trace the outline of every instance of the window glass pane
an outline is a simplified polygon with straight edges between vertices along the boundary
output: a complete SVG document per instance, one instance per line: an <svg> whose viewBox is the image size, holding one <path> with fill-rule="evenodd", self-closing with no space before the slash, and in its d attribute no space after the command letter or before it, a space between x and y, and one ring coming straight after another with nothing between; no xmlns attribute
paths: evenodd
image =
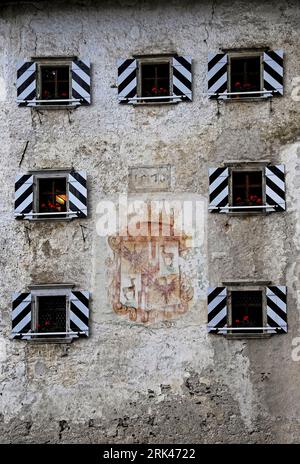
<svg viewBox="0 0 300 464"><path fill-rule="evenodd" d="M55 332L66 332L66 296L39 296L38 299L38 318L36 331L44 333Z"/></svg>
<svg viewBox="0 0 300 464"><path fill-rule="evenodd" d="M69 66L41 66L41 99L70 99L69 93L70 73ZM55 104L59 104L59 102L55 102ZM64 104L64 102L61 103Z"/></svg>
<svg viewBox="0 0 300 464"><path fill-rule="evenodd" d="M141 69L142 82L141 83L141 96L148 97L152 96L157 97L170 96L170 72L169 63L162 63L158 64L150 63L148 64L142 64ZM148 101L169 101L162 99L157 99L155 100L145 100Z"/></svg>
<svg viewBox="0 0 300 464"><path fill-rule="evenodd" d="M232 206L253 206L253 210L255 206L263 206L262 176L262 171L234 171L232 174ZM255 211L259 211L258 207Z"/></svg>
<svg viewBox="0 0 300 464"><path fill-rule="evenodd" d="M248 92L252 91L261 90L261 71L260 56L252 57L242 58L239 57L235 58L231 58L231 92ZM248 96L258 96L261 94L253 94Z"/></svg>
<svg viewBox="0 0 300 464"><path fill-rule="evenodd" d="M58 212L66 212L67 210L66 178L46 178L44 179L39 179L38 182L39 193L38 206L38 212L43 213L49 212L53 213ZM44 217L65 217L65 215L53 215L49 216L45 215Z"/></svg>
<svg viewBox="0 0 300 464"><path fill-rule="evenodd" d="M263 319L262 296L262 291L232 291L231 295L232 299L232 327L244 328L251 327L263 327ZM258 333L262 331L260 331L252 330L248 333ZM242 330L237 333L243 332L247 332L247 330Z"/></svg>

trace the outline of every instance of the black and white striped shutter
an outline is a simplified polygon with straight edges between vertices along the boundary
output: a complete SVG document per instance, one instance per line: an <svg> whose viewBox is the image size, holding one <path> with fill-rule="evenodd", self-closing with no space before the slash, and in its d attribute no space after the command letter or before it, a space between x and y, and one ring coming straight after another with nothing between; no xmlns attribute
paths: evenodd
<svg viewBox="0 0 300 464"><path fill-rule="evenodd" d="M81 60L77 59L72 62L72 98L76 99L80 99L80 105L91 105L91 63L87 60Z"/></svg>
<svg viewBox="0 0 300 464"><path fill-rule="evenodd" d="M266 190L266 206L275 206L276 211L283 211L286 209L285 194L285 165L276 165L272 166L265 166ZM269 211L275 211L271 207Z"/></svg>
<svg viewBox="0 0 300 464"><path fill-rule="evenodd" d="M34 106L37 104L32 100L36 99L36 62L23 62L18 65L17 74L17 81L16 85L17 89L17 102L19 106Z"/></svg>
<svg viewBox="0 0 300 464"><path fill-rule="evenodd" d="M228 207L229 203L229 169L224 167L222 168L209 168L209 210L212 212L219 212L224 213L228 212L228 209L222 209L222 207Z"/></svg>
<svg viewBox="0 0 300 464"><path fill-rule="evenodd" d="M29 339L31 335L25 335L31 331L32 307L32 298L31 293L21 293L17 292L13 294L12 311L12 338L21 339Z"/></svg>
<svg viewBox="0 0 300 464"><path fill-rule="evenodd" d="M266 288L267 304L267 323L268 327L274 327L274 331L268 331L268 333L287 333L287 302L286 298L287 294L287 290L285 286L270 286Z"/></svg>
<svg viewBox="0 0 300 464"><path fill-rule="evenodd" d="M219 97L217 94L222 93L227 93L228 89L228 55L225 53L209 53L208 58L208 88L209 98L215 98L217 97L223 99L227 98L226 94Z"/></svg>
<svg viewBox="0 0 300 464"><path fill-rule="evenodd" d="M15 216L21 218L32 218L32 214L29 214L33 212L33 175L30 174L18 175L15 182ZM27 216L21 216L26 215Z"/></svg>
<svg viewBox="0 0 300 464"><path fill-rule="evenodd" d="M87 217L87 180L86 171L81 171L77 172L72 170L68 177L68 193L69 207L69 211L76 213L78 217Z"/></svg>
<svg viewBox="0 0 300 464"><path fill-rule="evenodd" d="M118 83L117 81L118 89L118 98L120 103L134 103L134 101L127 100L131 98L137 97L137 59L119 59L117 63L118 67Z"/></svg>
<svg viewBox="0 0 300 464"><path fill-rule="evenodd" d="M227 291L226 287L213 287L208 289L208 323L207 328L209 332L217 334L224 334L221 329L227 327Z"/></svg>
<svg viewBox="0 0 300 464"><path fill-rule="evenodd" d="M192 58L188 56L176 56L172 58L173 72L173 96L181 96L183 100L188 100L192 101Z"/></svg>
<svg viewBox="0 0 300 464"><path fill-rule="evenodd" d="M82 291L72 291L70 297L70 327L71 331L76 332L82 332L77 335L82 336L89 336L89 292L80 290Z"/></svg>
<svg viewBox="0 0 300 464"><path fill-rule="evenodd" d="M278 94L283 95L283 50L276 50L264 52L263 59L263 70L264 86L264 90L271 91L275 91L275 95Z"/></svg>

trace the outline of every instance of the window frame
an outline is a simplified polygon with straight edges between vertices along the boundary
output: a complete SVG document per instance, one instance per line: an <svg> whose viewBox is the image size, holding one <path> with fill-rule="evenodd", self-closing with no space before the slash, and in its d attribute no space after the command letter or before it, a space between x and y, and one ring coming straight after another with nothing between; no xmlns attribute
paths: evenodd
<svg viewBox="0 0 300 464"><path fill-rule="evenodd" d="M60 284L58 285L38 285L29 287L32 299L31 308L31 329L33 333L38 333L38 327L37 329L38 319L38 299L41 295L43 297L52 296L66 296L66 328L65 332L71 331L70 326L70 297L74 284ZM61 336L57 335L58 336L47 336L47 332L42 336L37 336L29 334L29 340L35 342L54 342L52 343L62 342L69 343L75 336L71 334L65 334Z"/></svg>
<svg viewBox="0 0 300 464"><path fill-rule="evenodd" d="M266 206L266 181L265 168L268 164L244 164L234 164L227 165L229 171L228 182L228 202L230 207L234 206L233 205L233 172L258 172L258 171L262 173L262 206ZM248 214L246 215L266 214L268 209L269 208L257 208L254 212L255 204L252 211L248 208L242 209L238 211L234 209L229 209L227 214L235 215Z"/></svg>
<svg viewBox="0 0 300 464"><path fill-rule="evenodd" d="M229 206L232 207L233 205L233 172L262 172L262 206L266 206L266 182L265 169L265 165L248 165L232 165L228 167L229 169L228 190ZM228 210L229 214L257 214L261 215L267 212L267 208L262 208L259 210L254 206L250 206L246 209L243 209L239 211L234 209Z"/></svg>
<svg viewBox="0 0 300 464"><path fill-rule="evenodd" d="M49 172L43 172L33 173L33 213L39 213L38 208L39 210L39 194L40 196L39 187L39 179L53 179L66 178L66 214L69 210L69 203L68 180L68 176L69 172L65 171L61 172L54 171L56 172L47 171ZM61 217L55 217L53 213L53 217L37 216L33 217L34 220L63 220L70 219L67 213L65 216L61 215Z"/></svg>
<svg viewBox="0 0 300 464"><path fill-rule="evenodd" d="M169 64L169 97L171 96L173 84L173 71L172 60L173 56L169 55L167 56L154 56L136 57L137 63L137 97L142 98L142 66L145 64ZM171 99L168 99L168 101L153 101L149 100L149 101L141 99L133 103L136 105L151 105L166 104L179 103Z"/></svg>
<svg viewBox="0 0 300 464"><path fill-rule="evenodd" d="M37 94L36 101L37 99L36 106L43 108L54 108L56 109L61 108L72 107L74 106L73 102L69 101L68 100L72 99L72 58L47 58L39 59L35 58L37 69L36 96ZM41 103L37 100L43 100L41 96L42 88L42 67L61 67L66 65L69 69L69 98L65 103L59 103L57 102L51 103L51 99L49 99L49 103Z"/></svg>
<svg viewBox="0 0 300 464"><path fill-rule="evenodd" d="M67 168L65 169L57 170L29 171L27 172L33 176L33 211L34 215L27 219L31 221L65 221L75 219L79 217L75 213L70 215L69 200L69 175L72 171L72 168ZM39 179L51 179L54 178L66 178L66 210L65 215L62 214L55 217L56 213L52 214L48 213L49 218L45 214L39 215L38 211L39 207Z"/></svg>
<svg viewBox="0 0 300 464"><path fill-rule="evenodd" d="M226 301L227 307L227 321L228 329L232 328L232 292L238 291L241 292L260 291L262 295L262 327L267 328L267 306L266 285L258 284L242 284L240 285L234 284L226 286L227 292L227 297ZM253 331L246 332L246 330L248 329L244 327L240 329L245 331L245 332L240 332L236 330L229 331L224 335L228 337L239 338L251 338L271 336L270 332L267 330L261 330L258 334Z"/></svg>
<svg viewBox="0 0 300 464"><path fill-rule="evenodd" d="M254 51L248 50L250 51L228 51L227 74L227 81L228 93L232 92L231 87L231 60L235 58L241 58L245 59L253 57L260 57L260 91L263 91L264 86L263 71L263 61L264 51ZM265 94L262 94L258 96L253 96L249 95L248 96L233 95L229 95L227 98L230 100L244 100L255 99L255 100L263 98Z"/></svg>

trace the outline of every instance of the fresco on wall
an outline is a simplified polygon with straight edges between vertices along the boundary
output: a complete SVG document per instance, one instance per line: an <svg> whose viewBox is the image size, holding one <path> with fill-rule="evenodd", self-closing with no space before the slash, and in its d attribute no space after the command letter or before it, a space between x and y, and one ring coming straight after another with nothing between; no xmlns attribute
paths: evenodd
<svg viewBox="0 0 300 464"><path fill-rule="evenodd" d="M177 237L172 233L169 237L154 236L150 235L135 237L118 235L109 237L108 242L113 252L113 257L110 261L109 270L109 298L113 309L117 314L126 316L132 321L145 323L171 319L187 312L189 304L193 297L193 289L188 279L181 270L180 260L187 249L187 237L181 235ZM150 223L147 230L151 230ZM161 224L157 224L160 229Z"/></svg>

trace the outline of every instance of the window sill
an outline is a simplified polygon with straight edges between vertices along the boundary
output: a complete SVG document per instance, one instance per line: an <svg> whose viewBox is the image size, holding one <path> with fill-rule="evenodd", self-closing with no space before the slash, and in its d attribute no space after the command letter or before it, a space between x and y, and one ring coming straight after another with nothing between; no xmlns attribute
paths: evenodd
<svg viewBox="0 0 300 464"><path fill-rule="evenodd" d="M171 101L167 102L135 102L131 104L136 107L141 106L153 106L170 105L175 105L179 103L183 103L180 101Z"/></svg>
<svg viewBox="0 0 300 464"><path fill-rule="evenodd" d="M229 333L225 335L225 338L230 339L261 339L273 337L271 336L275 334L265 333L256 333L258 334L249 333L237 334L239 333L233 334L234 333Z"/></svg>
<svg viewBox="0 0 300 464"><path fill-rule="evenodd" d="M58 105L52 104L54 105L41 104L37 104L33 106L30 106L30 108L38 110L44 110L42 109L53 110L72 110L76 109L80 106L81 106L80 104L74 105L70 104L62 105Z"/></svg>
<svg viewBox="0 0 300 464"><path fill-rule="evenodd" d="M85 219L88 217L82 217L75 215L77 216L72 217L68 216L69 217L51 218L36 217L34 218L28 217L16 216L15 219L19 221L26 220L32 222L62 222L71 221L77 219Z"/></svg>
<svg viewBox="0 0 300 464"><path fill-rule="evenodd" d="M79 217L77 216L73 216L75 217L56 218L27 218L27 220L29 220L33 222L56 222L60 221L61 222L70 221ZM25 217L24 219L26 219Z"/></svg>
<svg viewBox="0 0 300 464"><path fill-rule="evenodd" d="M57 337L57 338L38 337L36 338L31 338L27 340L24 340L30 343L37 344L61 344L72 343L73 339L78 337L67 337L61 338Z"/></svg>
<svg viewBox="0 0 300 464"><path fill-rule="evenodd" d="M234 216L261 216L261 215L265 216L269 214L275 212L273 211L252 211L248 210L250 211L239 211L241 212L233 211L228 211L227 215Z"/></svg>
<svg viewBox="0 0 300 464"><path fill-rule="evenodd" d="M221 99L217 99L226 102L231 102L235 103L239 102L251 102L266 101L271 100L269 99L273 98L273 94L272 96L268 96L252 97L231 98L230 97Z"/></svg>

